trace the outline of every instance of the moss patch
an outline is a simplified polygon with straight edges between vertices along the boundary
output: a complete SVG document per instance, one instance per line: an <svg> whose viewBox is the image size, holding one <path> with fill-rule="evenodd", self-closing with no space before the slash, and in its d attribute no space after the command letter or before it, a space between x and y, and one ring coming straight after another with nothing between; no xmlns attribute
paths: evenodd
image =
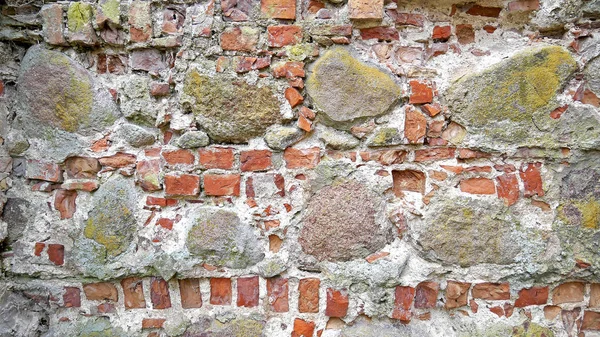
<svg viewBox="0 0 600 337"><path fill-rule="evenodd" d="M78 32L82 30L87 25L91 25L91 19L93 15L93 9L91 5L87 3L81 2L75 2L70 5L67 12L67 20L68 28L70 32Z"/></svg>

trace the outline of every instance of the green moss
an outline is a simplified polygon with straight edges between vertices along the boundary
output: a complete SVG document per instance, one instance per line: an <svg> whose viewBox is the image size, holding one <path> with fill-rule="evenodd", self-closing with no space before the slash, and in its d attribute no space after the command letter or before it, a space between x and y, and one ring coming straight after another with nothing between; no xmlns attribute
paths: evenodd
<svg viewBox="0 0 600 337"><path fill-rule="evenodd" d="M74 132L78 130L81 125L89 125L89 116L92 106L92 91L90 82L87 80L82 80L75 76L71 76L69 88L63 91L62 95L59 95L56 99L55 114L59 121L62 127L65 131Z"/></svg>
<svg viewBox="0 0 600 337"><path fill-rule="evenodd" d="M91 5L87 3L81 2L75 2L70 5L67 12L67 21L68 27L70 32L78 32L82 30L85 26L91 24L91 19L93 15L93 9Z"/></svg>
<svg viewBox="0 0 600 337"><path fill-rule="evenodd" d="M120 1L118 0L108 0L102 4L101 5L101 9L103 14L111 21L118 24L120 23Z"/></svg>
<svg viewBox="0 0 600 337"><path fill-rule="evenodd" d="M385 146L396 145L400 144L402 140L402 136L397 128L386 127L380 129L376 131L373 138L369 141L368 146L376 147L377 146Z"/></svg>
<svg viewBox="0 0 600 337"><path fill-rule="evenodd" d="M514 337L553 337L554 333L548 328L543 327L535 323L530 322L526 322L523 326L514 327L512 335Z"/></svg>

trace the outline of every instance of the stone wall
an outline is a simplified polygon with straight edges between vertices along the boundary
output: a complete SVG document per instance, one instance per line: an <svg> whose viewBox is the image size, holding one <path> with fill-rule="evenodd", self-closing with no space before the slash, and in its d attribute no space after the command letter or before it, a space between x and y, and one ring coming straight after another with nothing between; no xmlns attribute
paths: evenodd
<svg viewBox="0 0 600 337"><path fill-rule="evenodd" d="M0 2L0 180L2 219L0 223L0 336L380 336L600 336L600 20L600 0L530 0L473 2L458 0L203 0L58 2L6 0Z"/></svg>

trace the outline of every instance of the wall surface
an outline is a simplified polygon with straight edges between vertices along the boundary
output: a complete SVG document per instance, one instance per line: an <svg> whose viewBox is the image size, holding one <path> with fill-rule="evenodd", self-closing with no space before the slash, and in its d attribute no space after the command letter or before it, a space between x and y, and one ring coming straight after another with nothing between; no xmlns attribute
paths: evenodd
<svg viewBox="0 0 600 337"><path fill-rule="evenodd" d="M32 0L0 0L0 296L0 336L322 336L600 336L600 10L600 0L517 0L513 1L409 0L201 0L54 2Z"/></svg>

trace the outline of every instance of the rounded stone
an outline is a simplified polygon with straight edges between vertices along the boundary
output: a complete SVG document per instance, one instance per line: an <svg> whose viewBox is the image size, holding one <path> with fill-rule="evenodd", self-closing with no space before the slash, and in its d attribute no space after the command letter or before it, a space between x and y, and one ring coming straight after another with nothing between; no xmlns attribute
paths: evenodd
<svg viewBox="0 0 600 337"><path fill-rule="evenodd" d="M243 143L253 138L262 136L268 127L281 121L280 103L269 86L263 86L251 85L242 80L220 76L210 77L193 70L187 74L184 83L183 91L186 95L184 102L189 102L199 124L204 128L212 139L218 142ZM192 102L187 101L191 96Z"/></svg>
<svg viewBox="0 0 600 337"><path fill-rule="evenodd" d="M182 135L177 141L177 145L181 148L187 148L185 149L202 147L208 145L210 141L208 136L205 132L201 131L188 131Z"/></svg>
<svg viewBox="0 0 600 337"><path fill-rule="evenodd" d="M201 209L192 221L193 224L187 235L186 243L189 252L194 256L201 258L203 262L218 266L223 266L233 268L243 268L255 264L263 259L264 255L260 249L258 240L251 227L242 223L236 213L224 210L206 209Z"/></svg>
<svg viewBox="0 0 600 337"><path fill-rule="evenodd" d="M338 261L347 261L359 258L363 258L385 246L391 239L391 227L387 221L381 220L378 213L383 209L383 200L366 186L355 181L351 181L344 183L335 183L320 190L313 196L308 204L301 231L299 241L304 252L315 257L319 260Z"/></svg>
<svg viewBox="0 0 600 337"><path fill-rule="evenodd" d="M317 108L326 115L325 122L339 128L347 128L347 124L363 118L381 115L387 112L400 97L401 89L392 79L389 75L376 67L367 65L354 58L348 50L338 47L329 50L318 59L312 68L306 83L307 91Z"/></svg>

